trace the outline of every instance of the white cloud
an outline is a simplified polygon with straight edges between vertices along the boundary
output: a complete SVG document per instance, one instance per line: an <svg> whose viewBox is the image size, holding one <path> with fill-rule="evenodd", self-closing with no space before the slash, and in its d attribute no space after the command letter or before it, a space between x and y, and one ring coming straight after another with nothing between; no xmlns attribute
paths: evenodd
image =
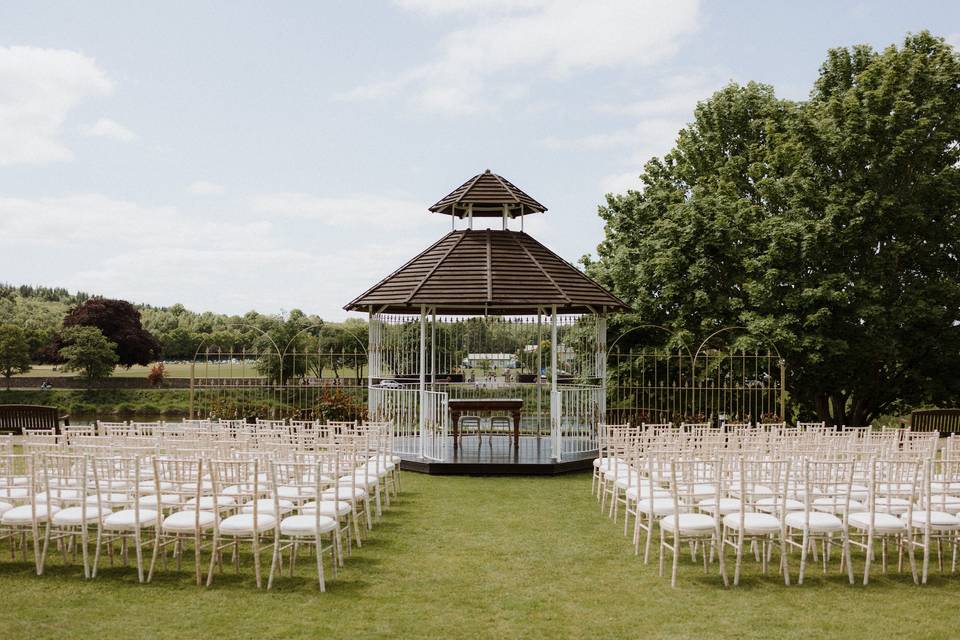
<svg viewBox="0 0 960 640"><path fill-rule="evenodd" d="M594 107L596 111L603 114L633 116L631 117L680 116L691 117L696 105L710 96L728 82L720 72L706 74L702 73L673 75L659 83L660 84L641 99L633 101L614 103L602 103Z"/></svg>
<svg viewBox="0 0 960 640"><path fill-rule="evenodd" d="M547 148L556 150L569 149L583 151L606 151L618 149L629 149L634 157L649 159L648 155L661 155L670 149L678 132L687 121L682 118L660 118L647 118L630 127L607 132L568 138L549 137L542 141Z"/></svg>
<svg viewBox="0 0 960 640"><path fill-rule="evenodd" d="M81 251L87 260L107 246L107 253L123 250L133 250L151 246L172 247L207 246L213 238L219 247L246 247L254 239L260 247L271 230L271 224L265 220L246 224L227 221L220 223L213 219L199 220L170 206L150 206L112 198L99 194L77 194L68 196L33 199L0 197L0 247L67 247Z"/></svg>
<svg viewBox="0 0 960 640"><path fill-rule="evenodd" d="M348 198L320 198L297 193L304 207L279 220L265 220L265 213L243 207L222 212L214 210L183 210L116 199L96 193L36 199L0 197L0 254L6 258L4 278L14 282L40 282L162 306L181 302L193 309L240 314L253 308L269 314L296 307L333 319L345 316L342 306L431 244L447 227L420 206L417 214L426 224L420 227L408 220L412 210L404 199L365 197L356 202ZM327 206L339 216L363 226L362 231L341 231L339 222L328 226ZM402 217L392 224L387 219L393 214ZM378 219L367 214L382 210Z"/></svg>
<svg viewBox="0 0 960 640"><path fill-rule="evenodd" d="M353 226L357 227L384 226L393 228L414 226L428 219L427 205L418 200L370 195L360 195L349 197L321 197L309 194L296 192L281 192L258 195L253 200L253 209L263 214L310 219L338 227Z"/></svg>
<svg viewBox="0 0 960 640"><path fill-rule="evenodd" d="M100 118L93 124L82 125L79 129L81 134L88 137L102 137L124 142L131 142L138 138L137 134L128 128L108 118Z"/></svg>
<svg viewBox="0 0 960 640"><path fill-rule="evenodd" d="M407 0L400 3L401 7L434 15L451 15L469 19L471 25L450 31L441 41L437 60L396 74L390 79L368 83L340 95L345 100L374 99L409 91L412 102L424 110L450 114L472 113L493 108L517 94L517 87L527 86L538 76L561 78L573 73L598 68L620 66L650 66L674 54L682 37L695 31L698 25L698 0L604 0L581 2L576 0L498 1L490 8L477 0L459 0L449 5L438 0ZM487 20L477 20L474 14L481 11Z"/></svg>
<svg viewBox="0 0 960 640"><path fill-rule="evenodd" d="M601 179L600 184L603 194L610 193L620 194L625 193L629 190L638 191L642 191L643 186L639 178L641 170L606 176Z"/></svg>
<svg viewBox="0 0 960 640"><path fill-rule="evenodd" d="M72 159L72 153L61 139L62 126L69 112L86 98L110 94L113 84L92 58L70 50L13 46L0 48L0 166L23 164L39 165Z"/></svg>
<svg viewBox="0 0 960 640"><path fill-rule="evenodd" d="M189 194L203 196L218 196L226 193L226 188L224 185L212 182L200 180L190 184L187 189Z"/></svg>

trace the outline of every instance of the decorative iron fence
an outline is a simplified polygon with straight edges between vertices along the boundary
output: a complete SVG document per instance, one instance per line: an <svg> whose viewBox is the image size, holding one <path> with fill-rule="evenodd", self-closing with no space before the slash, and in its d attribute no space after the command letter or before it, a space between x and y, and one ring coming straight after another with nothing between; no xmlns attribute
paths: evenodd
<svg viewBox="0 0 960 640"><path fill-rule="evenodd" d="M786 409L786 363L772 351L723 350L719 349L703 350L694 355L684 348L670 350L654 349L619 350L615 348L608 356L608 388L606 413L607 423L676 422L704 422L781 421Z"/></svg>

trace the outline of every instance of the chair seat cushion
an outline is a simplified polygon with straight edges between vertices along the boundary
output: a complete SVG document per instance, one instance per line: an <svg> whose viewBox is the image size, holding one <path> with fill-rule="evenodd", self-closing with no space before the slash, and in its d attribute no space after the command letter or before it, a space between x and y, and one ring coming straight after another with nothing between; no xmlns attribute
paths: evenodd
<svg viewBox="0 0 960 640"><path fill-rule="evenodd" d="M372 487L376 485L378 481L378 477L376 473L366 473L358 470L352 475L345 475L338 479L338 484L341 486L349 486Z"/></svg>
<svg viewBox="0 0 960 640"><path fill-rule="evenodd" d="M851 498L847 501L844 497L821 497L813 500L812 505L813 509L827 513L840 514L847 512L863 512L867 508L860 502Z"/></svg>
<svg viewBox="0 0 960 640"><path fill-rule="evenodd" d="M805 507L804 503L798 500L790 498L766 497L756 501L755 505L758 510L769 513L779 513L780 509L784 508L788 511L803 511Z"/></svg>
<svg viewBox="0 0 960 640"><path fill-rule="evenodd" d="M875 512L874 515L874 531L885 533L898 533L906 530L906 521L890 513ZM871 514L868 512L851 513L848 517L848 523L855 528L865 530L870 528Z"/></svg>
<svg viewBox="0 0 960 640"><path fill-rule="evenodd" d="M290 485L281 485L277 487L277 494L282 498L290 500L302 500L315 497L316 493L316 486ZM321 482L325 484L331 480L321 476Z"/></svg>
<svg viewBox="0 0 960 640"><path fill-rule="evenodd" d="M256 532L263 532L274 528L277 519L272 515L264 513L258 513L256 523L252 513L241 513L229 517L223 520L220 525L220 530L221 534L234 535L252 534L256 528Z"/></svg>
<svg viewBox="0 0 960 640"><path fill-rule="evenodd" d="M51 501L55 503L70 502L79 502L82 498L81 490L63 487L65 488L55 488L50 490L37 493L36 498L37 503L44 503Z"/></svg>
<svg viewBox="0 0 960 640"><path fill-rule="evenodd" d="M110 509L103 507L99 509L95 506L87 506L85 515L83 507L76 506L63 509L54 514L52 520L53 524L62 526L65 525L78 525L84 522L89 523L94 522L111 513Z"/></svg>
<svg viewBox="0 0 960 640"><path fill-rule="evenodd" d="M732 513L739 512L741 504L740 500L733 498L720 498L719 503L719 515L726 515ZM697 506L702 511L716 515L717 511L717 502L716 498L708 498L698 502Z"/></svg>
<svg viewBox="0 0 960 640"><path fill-rule="evenodd" d="M0 515L1 515L5 512L15 507L14 506L14 505L10 503L0 501Z"/></svg>
<svg viewBox="0 0 960 640"><path fill-rule="evenodd" d="M334 519L326 516L320 515L318 519L314 514L308 515L296 515L287 517L281 520L280 527L282 534L295 536L302 535L313 535L335 530L337 525Z"/></svg>
<svg viewBox="0 0 960 640"><path fill-rule="evenodd" d="M258 513L274 515L276 506L273 499L269 498L257 500L257 505ZM279 499L279 506L281 515L289 513L294 510L294 504L291 500ZM253 514L253 501L245 503L242 507L241 512L245 514Z"/></svg>
<svg viewBox="0 0 960 640"><path fill-rule="evenodd" d="M33 521L33 514L30 504L15 507L5 512L0 518L0 523L7 525L16 525L31 524ZM49 506L45 504L36 504L36 517L38 521L47 519L48 508L51 515L56 514L60 508L54 505Z"/></svg>
<svg viewBox="0 0 960 640"><path fill-rule="evenodd" d="M173 494L159 494L159 504L164 507L176 506L180 500L180 496ZM152 494L150 495L143 496L138 500L140 507L156 508L158 501L158 494Z"/></svg>
<svg viewBox="0 0 960 640"><path fill-rule="evenodd" d="M933 510L954 514L960 512L960 497L949 495L932 495L930 498L931 506Z"/></svg>
<svg viewBox="0 0 960 640"><path fill-rule="evenodd" d="M632 501L641 498L650 498L650 488L646 485L639 486L641 487L633 486L626 490L626 495L628 499ZM652 490L654 498L670 498L671 496L670 492L663 489L655 488Z"/></svg>
<svg viewBox="0 0 960 640"><path fill-rule="evenodd" d="M826 533L843 530L843 522L834 514L825 512L811 511L809 514L809 532ZM803 512L792 512L787 514L785 520L788 527L799 529L803 529L807 528L806 521L806 514Z"/></svg>
<svg viewBox="0 0 960 640"><path fill-rule="evenodd" d="M101 506L111 506L126 505L132 502L132 496L126 493L107 493L105 492L100 494L100 502ZM91 495L86 498L86 503L89 505L97 505L97 495Z"/></svg>
<svg viewBox="0 0 960 640"><path fill-rule="evenodd" d="M111 513L104 519L103 524L104 528L116 530L131 530L135 528L136 524L136 511L133 509L125 509L123 510ZM141 527L152 527L157 523L158 517L158 511L143 508L139 510L139 522Z"/></svg>
<svg viewBox="0 0 960 640"><path fill-rule="evenodd" d="M899 515L905 513L909 510L910 501L904 498L884 496L876 498L874 511Z"/></svg>
<svg viewBox="0 0 960 640"><path fill-rule="evenodd" d="M960 520L955 516L945 512L935 511L931 511L928 519L928 513L924 510L915 510L912 514L912 519L911 524L915 527L922 527L926 525L928 521L931 528L946 530L960 528ZM901 518L906 520L906 513Z"/></svg>
<svg viewBox="0 0 960 640"><path fill-rule="evenodd" d="M662 516L672 514L675 510L672 498L654 498L652 503L650 499L642 499L637 502L637 508L638 512L646 514L651 514L655 516Z"/></svg>
<svg viewBox="0 0 960 640"><path fill-rule="evenodd" d="M617 466L604 470L604 479L607 481L615 481L619 478L624 478L631 474L636 474L636 471L628 465L624 464L618 464Z"/></svg>
<svg viewBox="0 0 960 640"><path fill-rule="evenodd" d="M349 502L342 501L336 502L332 500L323 500L319 502L321 515L330 517L343 516L349 514L352 509ZM299 508L302 514L312 514L317 507L317 501L312 501L304 504Z"/></svg>
<svg viewBox="0 0 960 640"><path fill-rule="evenodd" d="M337 489L328 489L321 494L321 500L332 500L337 499L351 501L363 499L367 497L367 492L364 488L350 485L345 486L341 486Z"/></svg>
<svg viewBox="0 0 960 640"><path fill-rule="evenodd" d="M683 513L679 514L673 514L665 516L660 522L661 529L671 533L676 525L682 534L709 534L716 530L716 521L713 517L706 514L698 513Z"/></svg>
<svg viewBox="0 0 960 640"><path fill-rule="evenodd" d="M764 535L778 532L780 529L780 524L778 518L768 513L756 512L744 514L743 530L746 535ZM738 532L740 531L740 512L727 514L723 519L724 526Z"/></svg>
<svg viewBox="0 0 960 640"><path fill-rule="evenodd" d="M28 488L24 487L4 485L6 486L0 486L0 498L16 500L24 499L28 497Z"/></svg>
<svg viewBox="0 0 960 640"><path fill-rule="evenodd" d="M217 496L217 507L221 510L233 508L237 502L233 496L225 495ZM214 496L201 496L199 500L199 509L205 511L212 511L214 508ZM198 504L196 498L189 498L185 504L185 509L189 509L194 507Z"/></svg>
<svg viewBox="0 0 960 640"><path fill-rule="evenodd" d="M199 529L204 530L213 528L216 521L216 517L214 513L207 511L181 511L172 514L163 520L162 527L163 530L177 533L186 532L194 532L197 527L197 520L199 520Z"/></svg>

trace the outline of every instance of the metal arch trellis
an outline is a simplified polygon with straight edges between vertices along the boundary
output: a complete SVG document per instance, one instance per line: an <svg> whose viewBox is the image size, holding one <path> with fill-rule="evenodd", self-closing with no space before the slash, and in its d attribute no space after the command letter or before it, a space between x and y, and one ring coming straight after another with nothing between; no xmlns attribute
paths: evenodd
<svg viewBox="0 0 960 640"><path fill-rule="evenodd" d="M256 363L264 357L282 359L281 351L272 337L260 328L247 323L228 323L225 328L252 330L268 340L272 350L268 353L246 350L245 346L239 353L233 349L225 352L217 345L214 375L210 375L210 347L202 352L203 347L212 343L212 335L205 336L198 345L190 364L189 415L191 419L196 418L198 408L202 408L206 418L218 413L225 413L225 407L236 407L234 413L250 405L272 406L274 390L262 375L250 376L246 375L251 356ZM203 376L197 376L197 366L201 353L205 356L203 363ZM233 366L238 364L239 372Z"/></svg>
<svg viewBox="0 0 960 640"><path fill-rule="evenodd" d="M768 337L740 326L725 327L709 335L694 352L674 333L659 325L646 324L633 327L613 341L608 352L610 379L608 386L608 406L606 417L608 423L675 422L779 422L785 420L786 404L786 364L774 342ZM660 330L670 335L675 347L660 346L623 349L616 344L627 334L644 328ZM731 345L710 349L708 344L717 336L733 330L742 330L765 343L765 350L750 351Z"/></svg>
<svg viewBox="0 0 960 640"><path fill-rule="evenodd" d="M758 421L780 422L786 420L786 363L774 341L763 333L756 332L745 326L735 325L716 330L703 340L694 355L693 368L695 376L700 356L706 353L704 349L712 339L721 334L733 331L743 331L756 338L760 338L767 344L766 354L754 350L752 357L741 347L739 358L734 347L729 353L727 371L721 380L720 375L724 361L720 360L712 395L710 385L703 389L702 413L709 416L714 415L722 422L731 414L734 420L741 421L745 417ZM738 387L736 381L737 375L732 371L738 362L740 366L739 376L741 383ZM770 374L779 369L779 377ZM709 370L705 363L704 372ZM750 372L748 363L753 365Z"/></svg>

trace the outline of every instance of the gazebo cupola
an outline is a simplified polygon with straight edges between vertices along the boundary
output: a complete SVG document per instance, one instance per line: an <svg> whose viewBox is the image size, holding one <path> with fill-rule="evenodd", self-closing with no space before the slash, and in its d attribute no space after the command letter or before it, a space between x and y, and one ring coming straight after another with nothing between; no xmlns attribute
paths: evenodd
<svg viewBox="0 0 960 640"><path fill-rule="evenodd" d="M503 218L503 229L507 229L507 219L521 218L521 229L524 216L534 213L542 213L548 209L507 180L488 169L473 177L429 208L430 211L468 220L471 229L473 218Z"/></svg>
<svg viewBox="0 0 960 640"><path fill-rule="evenodd" d="M538 444L540 420L546 420L543 408L549 406L551 457L558 462L563 454L592 454L605 407L606 315L629 308L625 303L522 230L524 216L547 211L546 207L508 180L488 170L471 178L428 209L467 222L465 230L456 228L345 306L345 310L369 313L369 411L372 418L394 420L401 449L408 443L407 454L440 462L448 458L448 403L465 397L471 388L464 374L469 361L514 355L518 361L529 357L525 374L505 372L490 388L513 399L525 398L523 412L528 422L536 418ZM502 218L502 229L473 229L473 218ZM478 334L498 337L487 350L478 344ZM566 344L558 339L558 331L569 330L571 337ZM509 230L509 220L521 219L521 230ZM560 408L565 401L567 410L578 414L564 416ZM406 424L412 415L419 416L417 425ZM453 425L453 446L457 445L457 425ZM502 337L512 331L512 345ZM480 331L478 321L488 324ZM546 342L547 317L550 335ZM575 338L580 350L571 347Z"/></svg>

